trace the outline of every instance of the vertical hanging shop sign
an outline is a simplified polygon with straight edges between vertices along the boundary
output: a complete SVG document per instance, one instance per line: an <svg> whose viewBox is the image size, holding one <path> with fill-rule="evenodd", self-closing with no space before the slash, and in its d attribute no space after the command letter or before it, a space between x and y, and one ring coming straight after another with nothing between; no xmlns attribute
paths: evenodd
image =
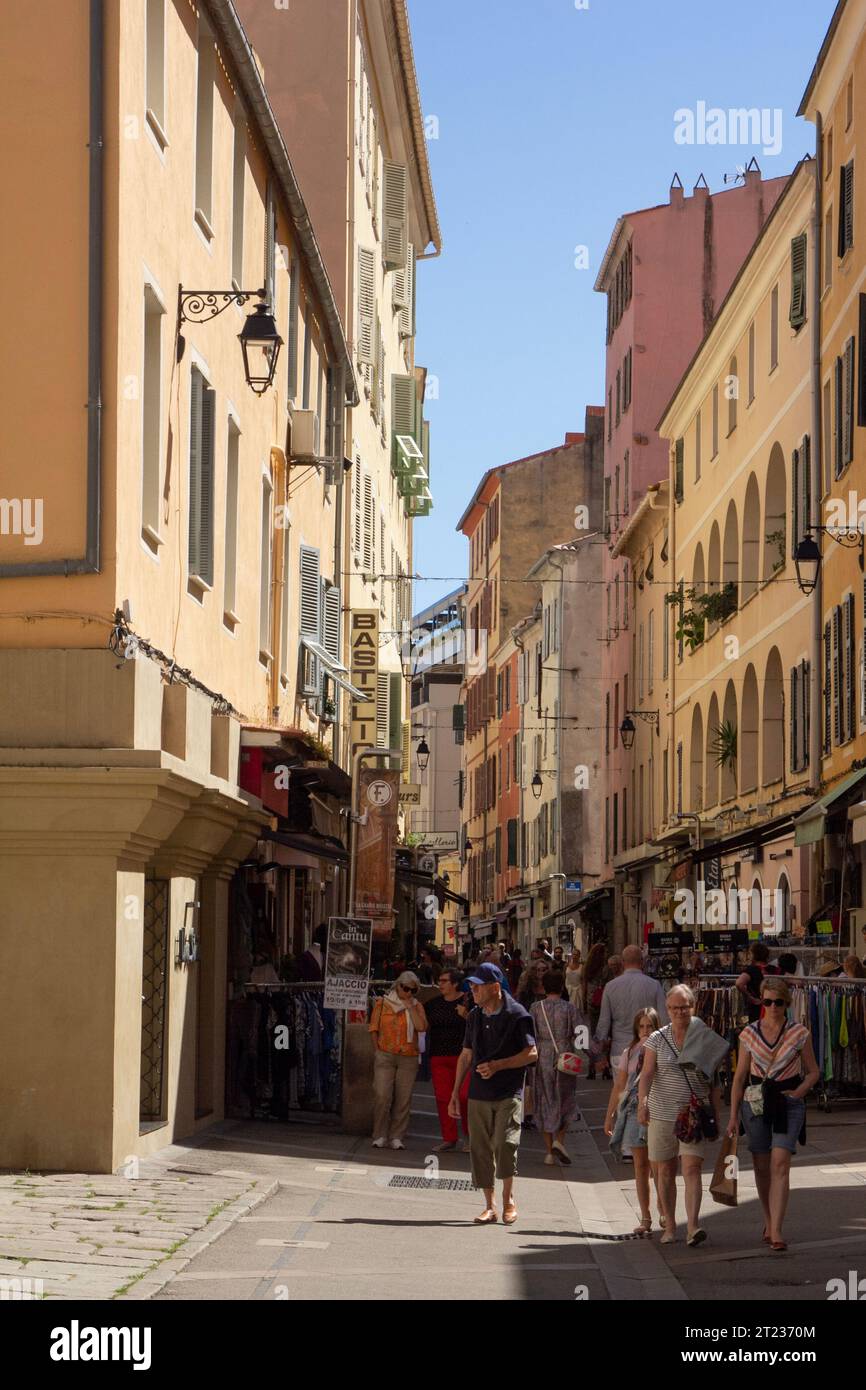
<svg viewBox="0 0 866 1390"><path fill-rule="evenodd" d="M379 940L390 939L394 918L395 854L396 856L399 771L383 771L362 766L359 776L359 820L356 824L356 870L354 911L360 917L373 919L373 936Z"/></svg>
<svg viewBox="0 0 866 1390"><path fill-rule="evenodd" d="M379 613L377 609L367 610L352 610L350 628L350 677L352 685L365 694L363 698L352 698L351 734L352 756L360 749L376 747L376 699L379 656Z"/></svg>
<svg viewBox="0 0 866 1390"><path fill-rule="evenodd" d="M354 918L330 918L328 925L327 953L324 973L325 979L324 1007L338 1010L355 1010L366 1009L369 986L373 932L373 924L370 919Z"/></svg>

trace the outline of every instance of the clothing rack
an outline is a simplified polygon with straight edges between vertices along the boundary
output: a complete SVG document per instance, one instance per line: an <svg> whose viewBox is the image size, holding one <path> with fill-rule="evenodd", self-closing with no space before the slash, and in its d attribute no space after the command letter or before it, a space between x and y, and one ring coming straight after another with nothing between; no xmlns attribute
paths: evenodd
<svg viewBox="0 0 866 1390"><path fill-rule="evenodd" d="M835 1103L866 1103L866 980L818 976L786 977L784 982L792 989L792 1012L796 1020L809 1028L821 1073L816 1092L820 1108L829 1113ZM712 975L694 980L698 999L697 1014L735 1046L739 1028L735 1023L742 1011L734 976ZM860 1094L842 1094L842 1086L858 1087ZM850 1010L850 1025L848 999L855 1001ZM846 1044L841 1043L843 1031L847 1036ZM782 977L766 976L770 980Z"/></svg>
<svg viewBox="0 0 866 1390"><path fill-rule="evenodd" d="M238 1118L288 1121L295 1112L335 1114L341 1110L344 1032L342 1013L324 1008L324 981L294 981L290 982L247 982L237 987L228 1003L227 1033L226 1114Z"/></svg>

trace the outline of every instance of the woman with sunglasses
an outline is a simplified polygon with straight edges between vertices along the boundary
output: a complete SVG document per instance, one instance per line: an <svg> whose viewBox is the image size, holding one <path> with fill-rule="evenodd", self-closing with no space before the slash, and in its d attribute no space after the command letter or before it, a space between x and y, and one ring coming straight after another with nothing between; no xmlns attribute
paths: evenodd
<svg viewBox="0 0 866 1390"><path fill-rule="evenodd" d="M373 1147L401 1150L405 1147L403 1139L409 1124L412 1091L418 1074L419 1053L418 1034L426 1031L428 1026L424 1008L418 1001L419 979L411 971L404 971L399 976L393 989L374 1005L369 1030L374 1038L374 1104Z"/></svg>
<svg viewBox="0 0 866 1390"><path fill-rule="evenodd" d="M739 1132L741 1117L753 1161L756 1183L764 1215L763 1240L777 1253L788 1248L781 1232L789 1195L791 1161L798 1139L805 1144L805 1097L820 1078L809 1029L788 1019L787 1010L791 1002L791 991L783 978L766 977L761 986L762 1017L746 1026L739 1038L739 1060L732 1088L730 1120L726 1131L731 1138Z"/></svg>

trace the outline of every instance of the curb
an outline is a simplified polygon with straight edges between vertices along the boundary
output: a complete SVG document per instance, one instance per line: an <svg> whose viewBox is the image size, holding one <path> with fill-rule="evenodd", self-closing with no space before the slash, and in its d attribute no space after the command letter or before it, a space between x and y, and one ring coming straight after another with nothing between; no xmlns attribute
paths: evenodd
<svg viewBox="0 0 866 1390"><path fill-rule="evenodd" d="M221 1213L219 1218L192 1235L179 1250L159 1263L157 1267L140 1279L125 1293L113 1296L112 1301L147 1301L160 1292L195 1258L229 1230L238 1219L248 1214L272 1196L280 1186L279 1179L274 1179L259 1190L257 1180L245 1194L237 1198Z"/></svg>

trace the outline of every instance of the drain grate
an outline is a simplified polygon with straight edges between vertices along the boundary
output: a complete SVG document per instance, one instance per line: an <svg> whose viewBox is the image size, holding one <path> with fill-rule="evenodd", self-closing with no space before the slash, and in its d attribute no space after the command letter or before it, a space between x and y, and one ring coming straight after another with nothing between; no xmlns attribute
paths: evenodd
<svg viewBox="0 0 866 1390"><path fill-rule="evenodd" d="M423 1176L407 1175L393 1175L388 1185L392 1188L409 1188L429 1190L458 1191L471 1191L475 1190L471 1180L458 1178L428 1178Z"/></svg>
<svg viewBox="0 0 866 1390"><path fill-rule="evenodd" d="M578 1234L584 1237L593 1239L617 1242L639 1240L644 1238L642 1234L637 1233L612 1234L589 1231L583 1231Z"/></svg>

